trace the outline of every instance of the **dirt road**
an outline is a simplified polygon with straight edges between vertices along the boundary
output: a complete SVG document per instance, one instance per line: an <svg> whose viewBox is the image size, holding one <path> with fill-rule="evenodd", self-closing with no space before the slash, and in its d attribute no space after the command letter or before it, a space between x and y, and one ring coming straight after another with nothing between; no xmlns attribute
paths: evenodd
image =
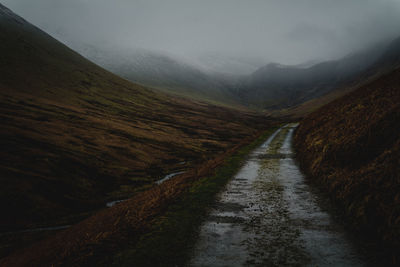
<svg viewBox="0 0 400 267"><path fill-rule="evenodd" d="M261 146L252 152L247 162L219 196L216 206L212 210L206 221L202 226L199 238L190 266L364 266L365 262L352 245L341 226L336 223L322 206L319 197L305 181L294 160L291 144L295 124L290 124L279 129Z"/></svg>

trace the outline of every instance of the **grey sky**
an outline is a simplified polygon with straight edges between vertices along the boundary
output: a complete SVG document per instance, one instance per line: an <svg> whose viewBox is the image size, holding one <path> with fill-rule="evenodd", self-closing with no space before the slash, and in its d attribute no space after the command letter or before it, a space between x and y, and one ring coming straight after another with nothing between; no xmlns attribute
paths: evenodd
<svg viewBox="0 0 400 267"><path fill-rule="evenodd" d="M16 0L0 0L3 4L49 33L55 35L64 42L73 40L77 42L139 47L165 51L189 58L193 58L204 53L217 53L222 55L255 58L289 64L293 64L315 59L325 59L339 57L382 40L393 38L400 34L400 0L17 0Z"/></svg>

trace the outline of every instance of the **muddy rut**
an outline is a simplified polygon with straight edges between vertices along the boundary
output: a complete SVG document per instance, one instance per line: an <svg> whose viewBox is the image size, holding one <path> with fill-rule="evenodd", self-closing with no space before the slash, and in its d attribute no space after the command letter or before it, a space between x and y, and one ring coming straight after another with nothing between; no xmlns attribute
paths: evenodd
<svg viewBox="0 0 400 267"><path fill-rule="evenodd" d="M306 183L294 160L291 142L296 124L288 124L278 130L262 145L250 154L248 160L219 196L217 203L200 229L200 235L189 266L365 266L363 258L352 245L341 226L334 221L329 214L329 210L322 207L318 194L313 193L313 189Z"/></svg>

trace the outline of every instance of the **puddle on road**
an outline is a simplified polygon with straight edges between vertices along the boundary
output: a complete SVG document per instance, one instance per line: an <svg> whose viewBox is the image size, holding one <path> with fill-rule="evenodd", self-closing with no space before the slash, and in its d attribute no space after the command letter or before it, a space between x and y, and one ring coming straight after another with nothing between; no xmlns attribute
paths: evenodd
<svg viewBox="0 0 400 267"><path fill-rule="evenodd" d="M189 266L349 266L363 266L363 261L347 240L341 227L335 224L327 213L319 208L317 198L310 190L292 157L291 141L295 125L286 125L277 131L261 146L250 154L250 158L219 196L216 206L212 209L209 216L201 228L199 237Z"/></svg>

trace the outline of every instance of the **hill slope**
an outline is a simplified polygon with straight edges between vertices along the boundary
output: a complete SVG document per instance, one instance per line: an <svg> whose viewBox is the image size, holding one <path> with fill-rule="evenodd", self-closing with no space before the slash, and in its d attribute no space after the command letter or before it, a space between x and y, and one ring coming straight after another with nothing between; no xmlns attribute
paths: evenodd
<svg viewBox="0 0 400 267"><path fill-rule="evenodd" d="M83 55L90 60L110 71L130 81L154 88L161 91L175 94L193 99L197 99L213 103L240 106L234 96L227 90L230 80L225 78L225 75L208 72L201 68L169 55L164 54L160 52L148 51L144 49L134 49L122 48L118 49L99 45L82 45L71 43L71 46L76 48Z"/></svg>
<svg viewBox="0 0 400 267"><path fill-rule="evenodd" d="M255 109L279 110L296 106L308 101L324 96L345 85L352 85L353 80L363 73L386 51L387 44L381 44L347 56L338 60L289 66L272 63L260 68L252 73L244 75L223 74L216 71L205 71L208 67L212 69L213 62L218 66L220 57L214 55L209 58L207 67L201 67L201 62L195 65L162 53L140 49L132 49L108 47L99 45L85 45L73 43L71 45L88 58L106 69L131 81L155 88L162 91L177 94L185 97L204 100L208 102L234 106L245 106ZM232 63L235 66L235 61L229 61L221 65ZM219 66L215 69L220 70L224 67Z"/></svg>
<svg viewBox="0 0 400 267"><path fill-rule="evenodd" d="M4 215L0 221L1 232L42 226L72 223L105 206L106 201L126 198L141 190L151 187L155 181L172 172L185 170L231 147L246 137L253 136L266 127L265 118L257 115L171 97L131 83L97 66L0 5L0 119L1 123L0 134L1 151L0 174L0 209Z"/></svg>
<svg viewBox="0 0 400 267"><path fill-rule="evenodd" d="M384 46L380 52L375 50L381 56L375 58L377 54L373 54L374 61L371 61L366 69L364 67L360 69L364 70L356 73L352 76L347 78L347 82L339 81L340 83L332 82L333 87L326 93L321 95L309 95L310 100L308 100L299 104L291 106L287 108L271 111L270 114L274 116L287 116L293 118L301 118L307 115L328 103L357 89L394 70L400 66L400 38L397 38L389 43L388 45ZM374 48L378 50L378 47Z"/></svg>
<svg viewBox="0 0 400 267"><path fill-rule="evenodd" d="M384 51L384 46L380 45L361 52L349 55L343 58L338 60L322 62L311 66L287 66L273 63L259 69L242 82L238 88L238 93L244 104L258 107L264 109L279 109L291 107L305 102L309 100L323 96L335 89L351 82L355 78L362 73L376 61Z"/></svg>
<svg viewBox="0 0 400 267"><path fill-rule="evenodd" d="M344 96L317 110L302 121L295 135L295 143L301 165L311 179L326 188L343 210L345 215L350 221L356 230L382 242L382 249L391 252L395 262L399 260L400 242L400 174L400 67L382 75L363 85L353 92Z"/></svg>

